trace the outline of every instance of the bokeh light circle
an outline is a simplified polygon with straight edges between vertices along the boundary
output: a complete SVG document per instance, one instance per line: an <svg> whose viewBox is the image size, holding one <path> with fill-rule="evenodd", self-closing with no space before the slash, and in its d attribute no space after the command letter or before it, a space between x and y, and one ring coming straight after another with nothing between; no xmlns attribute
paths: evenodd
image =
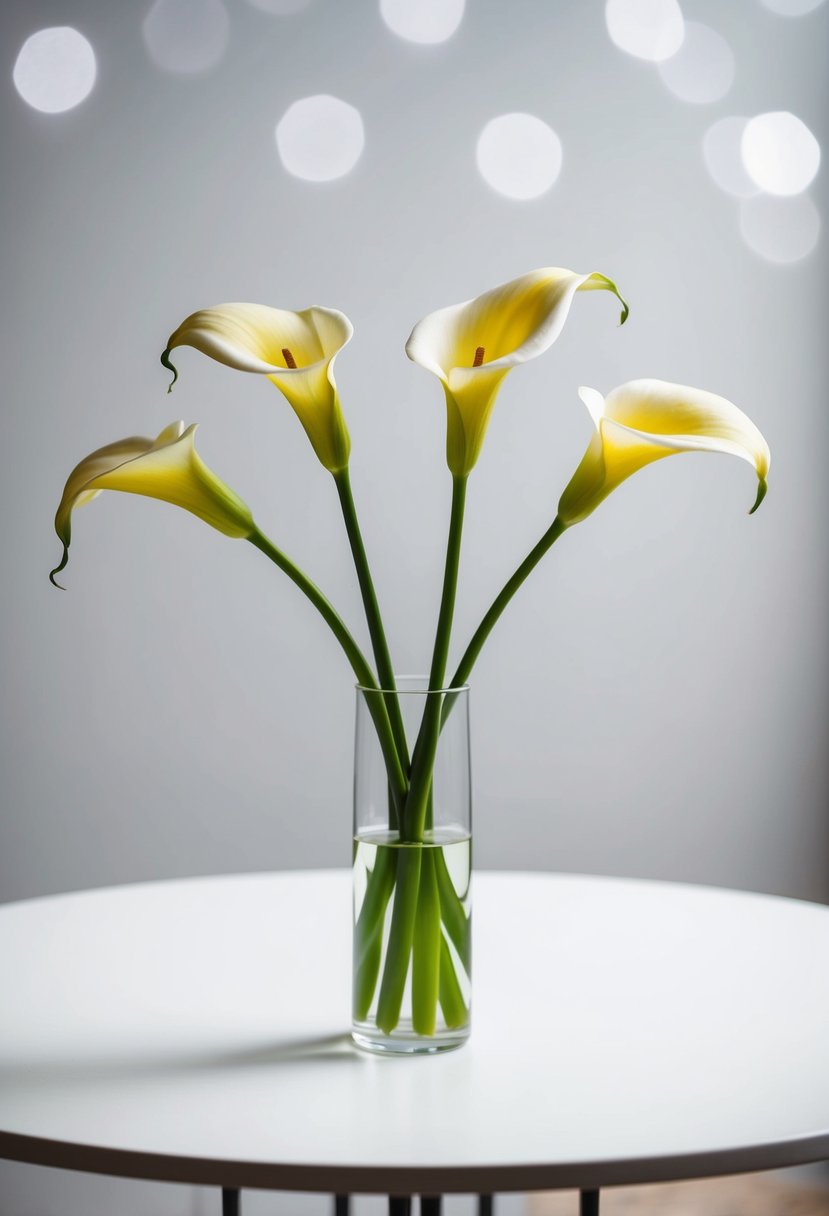
<svg viewBox="0 0 829 1216"><path fill-rule="evenodd" d="M710 176L723 191L737 198L748 198L757 194L759 189L746 172L742 158L742 138L748 119L742 116L728 116L713 123L706 131L703 140L703 157Z"/></svg>
<svg viewBox="0 0 829 1216"><path fill-rule="evenodd" d="M817 173L820 162L820 145L810 129L795 115L787 111L777 111L758 115L749 120L743 133L741 145L743 163L749 176L761 190L773 195L790 196L798 194L807 189Z"/></svg>
<svg viewBox="0 0 829 1216"><path fill-rule="evenodd" d="M748 246L767 261L778 264L790 264L800 261L813 252L820 238L821 224L819 211L807 193L791 198L777 197L762 193L754 198L745 200L740 205L740 227L743 238Z"/></svg>
<svg viewBox="0 0 829 1216"><path fill-rule="evenodd" d="M357 162L363 150L365 141L363 122L359 111L348 103L330 95L322 94L298 100L291 105L276 126L276 142L280 158L287 171L300 179L316 182L334 180L347 174Z"/></svg>
<svg viewBox="0 0 829 1216"><path fill-rule="evenodd" d="M761 0L765 7L778 15L786 17L799 17L812 12L822 4L825 0Z"/></svg>
<svg viewBox="0 0 829 1216"><path fill-rule="evenodd" d="M143 35L149 53L156 65L166 71L177 74L198 74L210 70L221 60L227 45L229 33L229 17L222 0L155 0L143 21Z"/></svg>
<svg viewBox="0 0 829 1216"><path fill-rule="evenodd" d="M498 116L486 124L478 139L476 154L478 168L485 181L496 191L510 198L523 201L538 197L551 188L560 174L562 162L562 146L559 138L549 125L534 115L519 112Z"/></svg>
<svg viewBox="0 0 829 1216"><path fill-rule="evenodd" d="M26 39L17 57L13 70L13 81L18 93L31 107L45 113L60 113L74 108L88 96L94 85L97 73L95 54L90 43L78 30L68 26L43 28Z"/></svg>
<svg viewBox="0 0 829 1216"><path fill-rule="evenodd" d="M446 41L455 33L463 18L466 0L380 0L380 13L387 26L402 39L422 44L434 44Z"/></svg>
<svg viewBox="0 0 829 1216"><path fill-rule="evenodd" d="M710 104L724 97L732 86L735 75L735 64L734 55L728 42L718 32L703 24L689 21L685 25L685 36L679 50L672 56L658 65L661 78L670 91L681 100L694 104Z"/></svg>
<svg viewBox="0 0 829 1216"><path fill-rule="evenodd" d="M605 19L609 35L616 46L633 56L654 62L668 59L679 50L683 42L685 31L685 24L678 0L607 0L605 8Z"/></svg>

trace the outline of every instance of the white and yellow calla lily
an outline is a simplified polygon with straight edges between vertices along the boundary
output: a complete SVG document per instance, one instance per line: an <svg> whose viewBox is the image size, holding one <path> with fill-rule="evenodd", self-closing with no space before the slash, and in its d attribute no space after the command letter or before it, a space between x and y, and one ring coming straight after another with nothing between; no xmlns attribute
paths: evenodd
<svg viewBox="0 0 829 1216"><path fill-rule="evenodd" d="M316 306L297 312L251 303L231 303L196 311L173 332L160 360L173 374L172 387L178 374L169 357L175 347L190 346L231 368L267 376L287 399L297 415L321 463L332 473L347 467L350 453L350 438L342 412L333 372L334 358L349 341L354 329L345 314Z"/></svg>
<svg viewBox="0 0 829 1216"><path fill-rule="evenodd" d="M61 563L50 573L51 581L67 565L71 534L71 522L74 509L89 502L104 490L118 490L156 498L186 509L229 537L249 537L254 530L254 520L245 502L204 464L194 447L195 423L185 429L183 422L173 422L155 438L130 437L102 447L83 459L69 475L55 519L55 530L64 547Z"/></svg>
<svg viewBox="0 0 829 1216"><path fill-rule="evenodd" d="M565 269L548 267L530 272L469 301L438 310L428 315L414 327L405 348L410 359L435 374L443 384L447 405L447 462L454 476L466 476L478 459L492 408L502 380L512 368L543 353L556 341L565 323L574 297L578 291L607 290L616 295L622 305L621 324L627 319L628 308L613 281L598 273L578 274Z"/></svg>
<svg viewBox="0 0 829 1216"><path fill-rule="evenodd" d="M766 493L770 456L769 448L759 429L739 408L726 399L706 391L653 379L641 379L618 386L605 398L595 389L581 388L579 394L590 413L596 428L583 459L559 501L558 515L562 524L569 526L585 519L620 483L644 466L669 455L686 451L711 451L736 455L754 466L759 484L752 512L759 506Z"/></svg>

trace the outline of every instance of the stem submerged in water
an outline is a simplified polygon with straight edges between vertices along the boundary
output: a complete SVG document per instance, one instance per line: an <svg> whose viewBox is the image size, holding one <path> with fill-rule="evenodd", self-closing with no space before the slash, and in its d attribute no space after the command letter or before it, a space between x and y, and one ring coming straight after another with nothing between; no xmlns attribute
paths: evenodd
<svg viewBox="0 0 829 1216"><path fill-rule="evenodd" d="M387 906L395 887L397 860L395 852L389 849L378 850L374 867L368 876L366 892L354 932L354 974L353 1007L356 1020L361 1021L367 1018L376 987L382 954L382 938Z"/></svg>
<svg viewBox="0 0 829 1216"><path fill-rule="evenodd" d="M406 844L380 833L376 843L369 838L357 839L355 854L355 890L362 893L362 905L357 906L354 946L354 1019L360 1035L380 1030L376 1042L394 1034L408 1044L422 1037L426 1040L466 1026L469 976L468 948L470 920L469 881L472 845L468 837L448 835L442 843ZM461 948L456 947L447 930L443 909L457 903L464 929L459 938ZM448 905L438 875L442 866L453 903ZM375 892L384 886L384 898L369 894L369 883L373 878ZM379 972L383 973L378 997L374 997ZM466 962L460 957L465 948Z"/></svg>
<svg viewBox="0 0 829 1216"><path fill-rule="evenodd" d="M413 945L423 848L415 847L399 849L395 897L386 960L382 978L376 1018L377 1024L386 1034L390 1034L398 1024Z"/></svg>
<svg viewBox="0 0 829 1216"><path fill-rule="evenodd" d="M435 871L435 849L425 848L423 852L418 890L412 957L412 1025L415 1032L424 1035L434 1035L436 1026L440 964L441 924L441 908Z"/></svg>

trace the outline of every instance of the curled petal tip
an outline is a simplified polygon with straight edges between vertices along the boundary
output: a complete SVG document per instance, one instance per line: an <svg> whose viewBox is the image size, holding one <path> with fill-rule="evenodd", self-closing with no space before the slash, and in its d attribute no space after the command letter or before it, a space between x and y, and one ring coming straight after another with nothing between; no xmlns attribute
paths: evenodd
<svg viewBox="0 0 829 1216"><path fill-rule="evenodd" d="M67 590L64 586L58 582L55 576L64 569L68 562L69 551L68 546L64 543L62 559L56 568L50 571L49 578L51 583L57 588L61 590Z"/></svg>
<svg viewBox="0 0 829 1216"><path fill-rule="evenodd" d="M623 326L629 317L630 309L628 302L621 294L615 282L605 276L598 275L598 277L616 297L621 306L621 312L619 322L619 327Z"/></svg>
<svg viewBox="0 0 829 1216"><path fill-rule="evenodd" d="M760 479L758 487L757 496L753 506L749 512L749 514L753 514L758 509L766 494L767 490L767 483L765 479Z"/></svg>
<svg viewBox="0 0 829 1216"><path fill-rule="evenodd" d="M169 357L171 348L167 347L160 356L160 362L166 369L172 373L173 378L169 385L167 390L168 394L172 392L173 387L178 377L178 372L176 368L172 363Z"/></svg>
<svg viewBox="0 0 829 1216"><path fill-rule="evenodd" d="M614 294L621 305L622 310L620 315L619 326L623 326L629 317L630 309L628 303L621 294L615 281L598 272L594 272L586 278L582 289L587 290L603 289L608 290Z"/></svg>

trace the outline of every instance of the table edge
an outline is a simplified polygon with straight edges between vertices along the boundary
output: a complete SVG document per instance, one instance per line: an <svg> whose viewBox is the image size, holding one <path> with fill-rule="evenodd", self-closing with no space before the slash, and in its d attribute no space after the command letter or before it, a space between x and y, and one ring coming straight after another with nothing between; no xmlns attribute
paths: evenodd
<svg viewBox="0 0 829 1216"><path fill-rule="evenodd" d="M720 1175L751 1173L809 1164L829 1159L829 1129L822 1132L765 1144L657 1157L540 1164L432 1166L306 1165L199 1158L114 1149L0 1131L0 1158L17 1162L134 1179L205 1186L321 1193L409 1194L498 1193L597 1188L689 1180Z"/></svg>

